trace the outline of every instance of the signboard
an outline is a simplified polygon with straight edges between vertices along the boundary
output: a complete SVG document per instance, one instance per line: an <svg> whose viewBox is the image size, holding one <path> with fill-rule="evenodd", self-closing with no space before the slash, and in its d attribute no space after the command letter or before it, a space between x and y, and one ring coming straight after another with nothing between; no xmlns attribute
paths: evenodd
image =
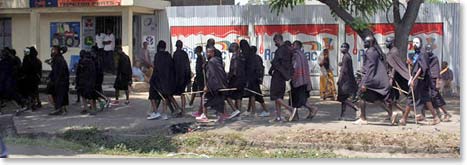
<svg viewBox="0 0 467 165"><path fill-rule="evenodd" d="M156 45L158 41L156 39L156 30L157 24L156 19L154 15L142 15L141 18L142 24L141 37L141 47L143 47L143 43L146 42L148 42L148 48L151 59L152 59L156 52Z"/></svg>
<svg viewBox="0 0 467 165"><path fill-rule="evenodd" d="M82 18L83 30L83 49L88 50L92 49L91 48L95 43L95 37L96 33L95 28L95 17L84 17Z"/></svg>
<svg viewBox="0 0 467 165"><path fill-rule="evenodd" d="M216 42L215 47L221 51L223 55L223 59L225 66L227 72L228 70L231 56L228 52L228 47L232 42L238 42L242 39L250 40L248 38L248 25L239 25L237 26L171 26L171 33L172 47L175 48L175 41L179 40L183 41L184 45L183 49L188 53L191 64L192 70L196 69L195 68L196 60L197 57L194 53L194 49L198 46L202 46L205 52L206 43L208 39L213 38Z"/></svg>
<svg viewBox="0 0 467 165"><path fill-rule="evenodd" d="M443 30L443 23L416 23L413 27L409 37L408 49L408 53L413 52L412 40L415 35L423 39L423 45L431 44L433 48L433 53L438 56L439 59L443 59L442 56L442 52ZM353 31L349 25L346 25L346 41L350 46L350 54L352 55L353 65L355 69L360 63L358 56L358 51L363 48L363 42L361 38ZM383 24L375 24L371 27L376 39L385 53L389 50L384 46L384 42L386 38L390 36L394 36L395 30L393 24L381 23Z"/></svg>
<svg viewBox="0 0 467 165"><path fill-rule="evenodd" d="M334 68L334 75L337 75L337 65L338 45L337 47L338 39L338 24L303 24L301 25L259 25L255 26L255 33L257 37L259 55L263 57L263 62L267 72L272 64L270 63L274 56L274 52L277 48L273 40L273 36L276 34L282 34L284 40L288 40L293 43L296 40L303 42L303 50L307 58L310 68L310 74L318 76L320 75L319 58L321 56L324 49L328 49L330 54L329 55L331 67Z"/></svg>
<svg viewBox="0 0 467 165"><path fill-rule="evenodd" d="M50 46L55 46L55 45L71 47L79 47L80 43L80 22L53 22L51 23L50 24Z"/></svg>
<svg viewBox="0 0 467 165"><path fill-rule="evenodd" d="M121 4L121 0L30 0L30 6L31 8L36 7L87 7L106 6L120 6Z"/></svg>

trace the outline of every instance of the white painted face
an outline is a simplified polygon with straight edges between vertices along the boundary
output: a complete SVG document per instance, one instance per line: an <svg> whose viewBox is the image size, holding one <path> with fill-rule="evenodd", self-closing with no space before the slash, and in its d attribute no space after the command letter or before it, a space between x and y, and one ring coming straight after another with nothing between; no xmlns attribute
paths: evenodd
<svg viewBox="0 0 467 165"><path fill-rule="evenodd" d="M417 48L421 48L421 42L419 38L414 38L413 41L413 45Z"/></svg>

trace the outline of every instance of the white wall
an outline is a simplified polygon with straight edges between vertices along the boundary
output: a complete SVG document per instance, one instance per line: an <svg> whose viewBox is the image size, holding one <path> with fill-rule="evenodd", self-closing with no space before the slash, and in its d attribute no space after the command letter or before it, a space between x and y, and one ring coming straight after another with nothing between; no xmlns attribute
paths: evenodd
<svg viewBox="0 0 467 165"><path fill-rule="evenodd" d="M30 46L29 41L29 15L27 14L17 14L8 16L6 16L11 18L12 20L12 45L13 47L16 51L18 56L22 59L24 54L23 53L24 48Z"/></svg>
<svg viewBox="0 0 467 165"><path fill-rule="evenodd" d="M50 49L51 51L50 42L50 23L53 22L81 22L82 15L78 14L41 14L40 17L40 32L39 30L40 36L40 58L42 62L46 59L50 58ZM68 52L64 54L64 56L68 64L70 63L70 59L71 55L79 55L80 47L76 48L68 48ZM43 70L51 70L51 69L50 65L43 65ZM82 26L81 24L80 29L82 32Z"/></svg>

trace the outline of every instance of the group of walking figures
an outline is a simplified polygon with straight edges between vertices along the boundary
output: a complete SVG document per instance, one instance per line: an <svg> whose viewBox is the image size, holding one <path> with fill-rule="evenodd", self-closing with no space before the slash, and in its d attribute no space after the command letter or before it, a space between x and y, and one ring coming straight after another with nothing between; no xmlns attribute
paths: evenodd
<svg viewBox="0 0 467 165"><path fill-rule="evenodd" d="M231 54L229 72L225 71L221 52L214 47L215 43L214 39L209 39L205 48L206 56L203 55L203 47L199 46L195 48L196 60L195 74L191 92L185 91L192 81L192 73L188 56L184 50L182 41L176 41L176 50L172 55L166 50L167 44L162 40L157 43L157 52L152 63L143 63L146 70L150 71L149 88L149 97L151 109L147 116L148 120L185 116L186 108L193 105L196 96L201 97L199 107L192 115L200 122L208 122L208 108L215 111L217 121L221 123L242 114L266 117L271 115L265 103L261 88L263 80L265 68L255 46L250 46L246 40L230 44L228 49ZM341 104L340 120L348 107L358 112L355 124L368 124L366 117L366 103L378 103L387 113L392 125L406 125L411 109L422 111L415 118L416 122L425 120L425 109L430 110L433 117L431 124L437 124L442 121L449 121L451 116L444 108L445 102L436 85L441 73L437 56L433 54L431 45L423 46L422 40L418 37L412 38L415 52L407 55L406 62L401 61L399 50L395 46L393 37L386 38L386 47L390 50L384 55L377 50L375 40L371 35L364 39L363 67L357 72L358 82L354 72L348 43L344 43L339 47L342 57L337 85L337 99ZM271 76L270 89L270 100L274 102L274 117L272 121L299 121L298 110L303 107L307 110L306 119L313 119L319 109L308 102L312 86L310 76L310 69L300 41L284 41L282 35L276 34L273 39L277 47L268 72ZM18 112L30 109L34 110L41 107L38 90L38 86L41 80L42 66L34 47L27 47L22 64L13 49L7 48L3 49L0 58L0 97L3 106L5 100L14 100L21 108ZM82 113L94 115L110 105L110 99L103 94L102 87L104 76L102 64L103 59L95 45L90 51L81 50L75 80L78 98L83 98ZM45 61L53 68L49 75L47 85L48 102L56 109L48 114L53 115L66 114L70 81L68 67L63 55L67 51L65 47L53 46L51 52L51 59ZM120 91L125 91L126 98L125 104L129 104L129 89L132 83L132 69L129 57L118 47L116 51L118 64L114 86L117 103ZM324 50L324 58L320 62L325 74L321 79L320 92L323 99L335 96L333 76L330 67L328 50ZM248 109L242 110L242 98L248 98ZM290 86L288 103L284 101L287 83ZM393 112L394 107L403 112L399 121L400 113ZM406 99L405 108L400 106L402 98ZM256 111L256 102L260 103L262 110ZM181 104L176 101L174 96L180 96ZM231 109L231 113L227 112L226 101ZM286 109L286 116L281 113L282 107ZM100 109L96 106L97 102L101 103ZM186 96L192 96L188 101L188 106ZM163 110L158 110L161 104Z"/></svg>
<svg viewBox="0 0 467 165"><path fill-rule="evenodd" d="M194 48L197 56L196 69L192 92L184 92L191 78L191 73L186 52L182 50L183 44L180 40L175 43L177 48L172 58L165 48L165 41L159 41L153 65L154 69L150 83L150 97L153 112L148 115L147 119L168 118L167 108L181 110L174 116L183 116L185 112L185 95L191 95L190 106L196 95L200 94L201 98L199 109L192 114L199 122L208 121L207 108L215 110L217 122L222 122L237 117L240 113L262 117L267 117L271 115L266 107L261 89L265 69L261 57L256 53L257 48L251 45L245 40L229 45L229 52L232 54L228 73L225 72L221 52L214 47L215 41L209 38L206 48L206 60L201 46ZM437 87L437 81L445 69L449 70L446 65L440 72L438 57L433 54L431 45L423 46L421 38L415 37L413 41L415 52L407 55L406 62L402 62L399 51L395 46L394 37L387 37L385 45L390 51L384 55L377 51L375 38L369 35L364 41L365 50L362 68L357 72L358 84L354 73L348 43L343 43L340 47L342 57L337 85L337 100L342 104L339 119L343 119L347 107L357 111L357 119L354 124L368 124L366 117L366 103L378 103L387 113L392 125L406 125L410 111L419 109L421 113L415 116L416 122L425 120L425 109L430 110L433 117L431 124L437 124L442 121L449 121L451 116L444 108L445 102ZM298 111L303 106L307 111L306 119L311 119L318 113L318 108L307 102L312 88L308 62L306 58L300 41L284 41L282 35L276 34L273 39L277 47L268 73L271 77L270 88L270 100L274 101L275 113L273 121L292 121L299 120ZM326 70L320 81L328 82L320 86L322 99L336 95L333 91L334 83L330 69L328 50L324 50L324 57L320 62L320 66ZM246 110L242 110L241 98L248 98L248 105ZM289 101L285 102L286 84L290 84ZM181 95L181 107L172 97L176 95ZM262 111L256 111L255 101L262 105ZM402 95L406 100L405 108L400 106ZM157 110L161 100L164 104L162 112ZM233 111L229 114L225 105L226 101ZM403 114L393 112L393 108L399 109ZM286 111L287 115L281 115L282 106Z"/></svg>

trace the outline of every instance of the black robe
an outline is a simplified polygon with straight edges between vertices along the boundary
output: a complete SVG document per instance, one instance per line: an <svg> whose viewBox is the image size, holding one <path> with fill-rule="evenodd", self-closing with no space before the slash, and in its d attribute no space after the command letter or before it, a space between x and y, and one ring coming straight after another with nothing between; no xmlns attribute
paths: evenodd
<svg viewBox="0 0 467 165"><path fill-rule="evenodd" d="M292 58L292 51L286 45L282 45L278 47L278 48L275 52L273 60L271 62L271 67L269 71L270 74L272 74L270 90L270 99L273 100L279 99L283 99L285 93L286 85L286 81L290 80L293 73Z"/></svg>
<svg viewBox="0 0 467 165"><path fill-rule="evenodd" d="M389 73L390 79L392 83L391 85L394 87L398 87L405 91L409 91L410 90L408 84L407 86L408 81L410 78L410 74L408 69L406 63L403 62L400 57L399 51L396 47L392 47L387 54L387 58L386 58L388 66ZM391 87L390 92L390 97L389 97L391 101L395 101L399 99L401 91L398 90Z"/></svg>
<svg viewBox="0 0 467 165"><path fill-rule="evenodd" d="M206 107L210 107L214 109L219 113L221 113L224 111L225 101L224 103L225 98L225 94L224 92L220 92L219 89L222 89L227 87L227 75L225 72L224 67L220 58L215 56L210 58L206 66L206 84L208 91L206 94L207 103L206 101L205 105Z"/></svg>
<svg viewBox="0 0 467 165"><path fill-rule="evenodd" d="M128 90L128 86L131 85L132 79L132 72L131 63L129 57L123 53L121 53L119 58L117 70L117 76L115 80L114 87L117 90Z"/></svg>
<svg viewBox="0 0 467 165"><path fill-rule="evenodd" d="M264 71L265 67L264 67L262 59L260 55L255 54L251 60L252 60L254 64L253 63L254 70L252 71L254 74L253 76L254 78L250 80L249 84L248 85L248 89L249 89L258 93L262 94L261 87L259 86L263 83ZM255 96L255 101L259 102L260 103L264 103L264 97L256 94L252 94ZM251 95L251 92L247 92L245 93L250 93Z"/></svg>
<svg viewBox="0 0 467 165"><path fill-rule="evenodd" d="M21 101L20 97L16 91L15 88L17 82L16 81L13 74L15 68L14 67L14 61L12 57L12 56L6 54L4 49L3 55L0 55L0 99L3 99L7 100L14 99L18 104L22 102Z"/></svg>
<svg viewBox="0 0 467 165"><path fill-rule="evenodd" d="M69 72L67 63L64 58L62 54L58 54L53 57L52 68L52 70L49 75L50 81L52 83L52 87L53 93L52 95L55 103L55 109L58 109L69 104L68 94L69 88Z"/></svg>
<svg viewBox="0 0 467 165"><path fill-rule="evenodd" d="M351 55L348 53L344 53L342 57L342 67L341 65L339 77L337 82L338 88L338 100L342 102L346 100L347 98L356 93L358 88L357 83L354 76L352 60Z"/></svg>
<svg viewBox="0 0 467 165"><path fill-rule="evenodd" d="M206 62L205 58L201 55L197 57L195 69L196 74L195 76L192 90L195 91L199 91L203 90L205 86L204 77L205 76L204 71L204 67L207 61Z"/></svg>
<svg viewBox="0 0 467 165"><path fill-rule="evenodd" d="M440 78L440 69L438 57L436 56L432 53L427 53L427 54L429 57L429 64L431 81L430 88L431 99L434 107L437 108L438 108L447 104L436 87L436 83L438 78Z"/></svg>
<svg viewBox="0 0 467 165"><path fill-rule="evenodd" d="M41 62L36 56L32 55L28 55L24 57L22 66L21 71L22 72L24 77L22 81L25 83L23 83L24 85L20 88L25 91L25 95L27 96L31 96L35 95L38 91L38 87L41 81L42 75L42 64Z"/></svg>
<svg viewBox="0 0 467 165"><path fill-rule="evenodd" d="M429 60L424 50L421 50L417 59L414 63L413 67L411 69L411 75L414 76L420 68L422 73L418 76L420 77L415 78L414 85L414 92L415 102L416 106L420 106L425 104L426 102L431 101L430 91L431 81L430 75ZM407 100L407 105L412 106L413 106L412 94L409 94L409 96ZM416 54L411 54L410 57L414 56Z"/></svg>
<svg viewBox="0 0 467 165"><path fill-rule="evenodd" d="M175 68L175 82L176 86L175 88L174 95L180 95L185 92L185 90L191 79L191 74L190 61L188 57L188 55L185 51L180 49L181 50L176 50L173 55L173 59Z"/></svg>
<svg viewBox="0 0 467 165"><path fill-rule="evenodd" d="M169 52L165 51L158 51L154 57L154 68L153 73L150 80L150 92L149 99L154 99L158 100L162 99L161 95L165 98L167 98L167 96L172 95L175 89L175 85L174 66L173 60Z"/></svg>
<svg viewBox="0 0 467 165"><path fill-rule="evenodd" d="M80 60L77 67L76 76L76 82L78 94L83 97L87 99L96 99L97 95L95 91L96 85L97 74L96 70L95 63L90 57L86 57L81 59Z"/></svg>
<svg viewBox="0 0 467 165"><path fill-rule="evenodd" d="M243 95L243 92L247 82L247 67L246 60L247 62L245 55L241 54L233 54L230 62L230 66L228 76L228 80L229 88L237 88L237 90L233 91L229 94L229 97L233 99L241 99Z"/></svg>
<svg viewBox="0 0 467 165"><path fill-rule="evenodd" d="M389 82L389 78L386 66L381 56L374 47L370 47L365 53L366 57L364 59L362 68L365 72L362 78L360 86L366 86L367 91L363 93L362 99L363 99L369 102L373 102L377 100L384 100L388 99L391 86Z"/></svg>
<svg viewBox="0 0 467 165"><path fill-rule="evenodd" d="M92 57L93 57L92 60L94 61L96 73L96 83L95 90L101 93L103 93L102 84L103 84L104 74L102 64L102 62L97 53L99 52L97 51L91 51Z"/></svg>

